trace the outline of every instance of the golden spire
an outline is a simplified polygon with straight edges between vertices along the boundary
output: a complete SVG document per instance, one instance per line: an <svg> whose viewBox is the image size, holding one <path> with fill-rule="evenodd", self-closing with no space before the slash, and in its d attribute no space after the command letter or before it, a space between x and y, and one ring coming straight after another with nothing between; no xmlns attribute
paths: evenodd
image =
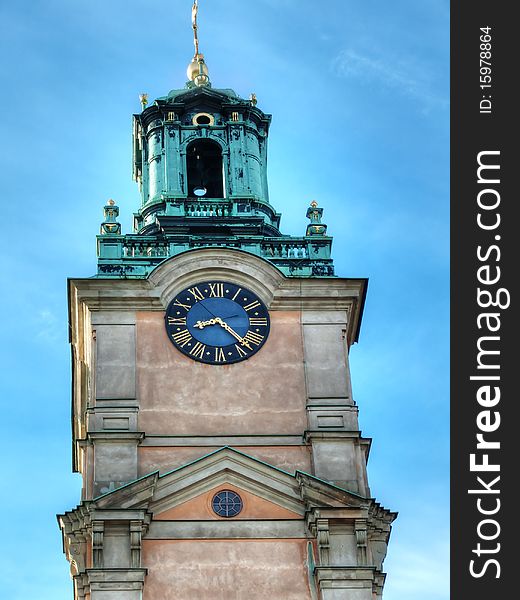
<svg viewBox="0 0 520 600"><path fill-rule="evenodd" d="M195 54L195 58L198 57L199 53L198 26L197 24L198 6L198 0L194 0L192 11L192 25L194 37Z"/></svg>
<svg viewBox="0 0 520 600"><path fill-rule="evenodd" d="M204 60L204 56L199 51L198 25L197 21L198 13L198 0L194 0L192 8L192 18L191 16L194 40L195 54L187 69L187 73L189 81L188 84L199 86L209 85L209 75L207 67Z"/></svg>

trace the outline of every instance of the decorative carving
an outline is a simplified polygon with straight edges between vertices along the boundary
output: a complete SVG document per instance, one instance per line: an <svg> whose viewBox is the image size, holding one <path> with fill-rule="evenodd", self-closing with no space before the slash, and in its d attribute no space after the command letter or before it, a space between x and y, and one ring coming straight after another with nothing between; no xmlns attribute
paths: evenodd
<svg viewBox="0 0 520 600"><path fill-rule="evenodd" d="M355 520L355 528L357 547L357 557L358 565L368 565L367 554L367 526L366 521L362 520Z"/></svg>
<svg viewBox="0 0 520 600"><path fill-rule="evenodd" d="M313 265L312 268L312 275L315 276L333 276L334 274L334 270L333 266L321 265Z"/></svg>
<svg viewBox="0 0 520 600"><path fill-rule="evenodd" d="M387 551L387 546L388 532L384 530L387 528L378 526L374 523L372 523L368 530L368 536L370 547L372 563L381 570Z"/></svg>
<svg viewBox="0 0 520 600"><path fill-rule="evenodd" d="M124 276L127 272L131 272L135 270L134 266L128 265L113 265L110 264L106 265L99 265L99 271L105 273L115 274L119 274L120 276Z"/></svg>
<svg viewBox="0 0 520 600"><path fill-rule="evenodd" d="M316 535L318 547L320 561L320 565L329 565L330 536L329 538L329 524L327 519L317 519L316 524Z"/></svg>
<svg viewBox="0 0 520 600"><path fill-rule="evenodd" d="M130 538L131 560L131 568L140 568L141 564L141 544L142 530L143 526L141 521L130 521Z"/></svg>
<svg viewBox="0 0 520 600"><path fill-rule="evenodd" d="M102 517L98 514L95 506L90 503L83 503L74 510L58 516L59 521L62 532L65 552L69 561L76 592L76 599L90 597L89 580L84 578L89 569L105 569L104 547L105 534L111 522L104 511ZM148 529L151 519L151 514L145 511L139 511L131 510L126 521L128 525L128 542L130 550L130 569L141 569L141 548L142 538ZM124 510L121 510L115 521L119 523L125 520ZM91 555L87 559L87 551L90 547ZM121 564L122 567L127 568L128 564Z"/></svg>
<svg viewBox="0 0 520 600"><path fill-rule="evenodd" d="M73 541L71 540L77 540L79 536L73 536L69 538L68 554L68 558L70 562L70 570L73 577L78 574L85 570L86 563L86 546L85 542L81 542Z"/></svg>
<svg viewBox="0 0 520 600"><path fill-rule="evenodd" d="M104 527L104 521L94 521L92 524L92 554L93 568L103 568L104 564L103 557L103 549Z"/></svg>

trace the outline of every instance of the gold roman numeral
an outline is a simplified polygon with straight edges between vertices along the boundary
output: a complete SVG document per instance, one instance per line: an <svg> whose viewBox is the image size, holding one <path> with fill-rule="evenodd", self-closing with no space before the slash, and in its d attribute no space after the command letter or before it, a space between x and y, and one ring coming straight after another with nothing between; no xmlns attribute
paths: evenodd
<svg viewBox="0 0 520 600"><path fill-rule="evenodd" d="M168 325L174 325L178 324L179 325L186 325L186 317L176 318L168 316Z"/></svg>
<svg viewBox="0 0 520 600"><path fill-rule="evenodd" d="M192 338L191 334L190 333L187 329L185 329L173 335L172 336L172 337L176 344L180 346L180 347L184 347Z"/></svg>
<svg viewBox="0 0 520 600"><path fill-rule="evenodd" d="M225 354L222 348L215 347L215 362L226 362Z"/></svg>
<svg viewBox="0 0 520 600"><path fill-rule="evenodd" d="M235 344L235 347L238 352L240 357L244 357L247 356L247 352L244 351L239 345Z"/></svg>
<svg viewBox="0 0 520 600"><path fill-rule="evenodd" d="M196 301L199 301L204 299L205 298L198 288L199 287L195 287L187 290L191 293L194 297Z"/></svg>
<svg viewBox="0 0 520 600"><path fill-rule="evenodd" d="M259 301L255 301L243 307L246 311L249 311L260 306L261 306Z"/></svg>
<svg viewBox="0 0 520 600"><path fill-rule="evenodd" d="M257 346L259 346L265 337L261 335L256 333L249 330L243 338L244 340Z"/></svg>
<svg viewBox="0 0 520 600"><path fill-rule="evenodd" d="M178 306L183 308L187 311L188 311L192 308L190 307L192 306L184 304L177 299L175 299L175 301L173 303L174 306Z"/></svg>
<svg viewBox="0 0 520 600"><path fill-rule="evenodd" d="M249 322L250 324L250 326L267 326L267 318L250 318Z"/></svg>
<svg viewBox="0 0 520 600"><path fill-rule="evenodd" d="M242 288L238 288L237 292L235 294L232 299L233 300L235 300L239 294L242 290Z"/></svg>
<svg viewBox="0 0 520 600"><path fill-rule="evenodd" d="M224 284L222 283L215 283L213 284L209 283L210 290L210 294L209 297L224 297Z"/></svg>
<svg viewBox="0 0 520 600"><path fill-rule="evenodd" d="M204 357L204 353L206 349L206 346L200 342L197 342L194 347L190 350L189 354L192 356L202 359Z"/></svg>

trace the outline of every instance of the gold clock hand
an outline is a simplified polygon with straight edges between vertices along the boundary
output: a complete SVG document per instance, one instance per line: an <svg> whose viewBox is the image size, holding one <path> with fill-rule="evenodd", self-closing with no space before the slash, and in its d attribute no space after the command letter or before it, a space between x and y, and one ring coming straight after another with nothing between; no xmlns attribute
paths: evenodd
<svg viewBox="0 0 520 600"><path fill-rule="evenodd" d="M219 317L205 321L199 321L193 326L202 330L206 326L210 325L219 324L244 346L251 350L253 350L249 343L236 332L224 321Z"/></svg>
<svg viewBox="0 0 520 600"><path fill-rule="evenodd" d="M252 348L247 341L243 338L231 328L228 324L218 317L215 320L227 331L232 335L239 341L240 341L242 345L247 347L248 349L252 350Z"/></svg>
<svg viewBox="0 0 520 600"><path fill-rule="evenodd" d="M215 319L210 319L212 320L204 321L197 321L197 323L193 326L201 329L208 325L212 325L217 323L217 320Z"/></svg>

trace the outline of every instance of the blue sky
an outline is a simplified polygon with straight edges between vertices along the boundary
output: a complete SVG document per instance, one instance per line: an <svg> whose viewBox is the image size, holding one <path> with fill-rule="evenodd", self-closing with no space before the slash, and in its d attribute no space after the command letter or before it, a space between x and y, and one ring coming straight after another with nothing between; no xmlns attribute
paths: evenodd
<svg viewBox="0 0 520 600"><path fill-rule="evenodd" d="M449 219L449 2L442 0L330 0L326 3L303 0L200 0L200 38L214 87L231 87L244 98L256 92L261 110L273 114L269 153L270 200L282 215L282 230L287 234L304 235L306 207L314 198L324 207L338 276L370 278L360 342L351 349L352 380L364 436L374 438L368 467L372 494L385 506L398 512L385 565L388 575L384 600L444 600L448 599L449 463L448 347ZM4 479L0 499L6 543L0 549L1 599L71 600L73 592L54 514L73 508L79 501L80 479L71 473L70 422L70 353L67 336L66 277L88 277L95 273L95 241L105 201L112 196L120 207L124 231L129 232L139 193L131 179L131 114L140 110L138 94L146 91L152 99L185 85L185 69L193 53L190 23L191 0L157 0L153 4L127 0L27 0L14 3L0 0L0 23L3 196L1 326L1 470Z"/></svg>

